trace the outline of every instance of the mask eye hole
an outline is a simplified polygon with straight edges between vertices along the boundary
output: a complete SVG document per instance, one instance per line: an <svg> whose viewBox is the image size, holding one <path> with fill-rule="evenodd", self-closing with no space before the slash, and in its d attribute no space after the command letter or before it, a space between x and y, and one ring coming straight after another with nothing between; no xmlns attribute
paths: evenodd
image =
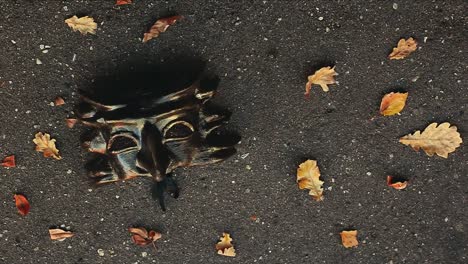
<svg viewBox="0 0 468 264"><path fill-rule="evenodd" d="M186 139L190 137L193 134L194 130L193 126L189 123L185 121L177 121L170 123L164 130L164 142L168 142L169 141Z"/></svg>
<svg viewBox="0 0 468 264"><path fill-rule="evenodd" d="M116 154L130 151L134 150L138 150L139 146L139 144L137 140L133 134L129 133L120 133L115 135L114 135L110 138L109 142L108 149L112 154Z"/></svg>

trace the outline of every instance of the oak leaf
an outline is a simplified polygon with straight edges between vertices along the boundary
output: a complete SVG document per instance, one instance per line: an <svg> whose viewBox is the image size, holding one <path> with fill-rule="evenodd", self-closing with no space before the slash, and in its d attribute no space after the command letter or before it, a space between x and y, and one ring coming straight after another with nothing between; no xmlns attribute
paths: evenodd
<svg viewBox="0 0 468 264"><path fill-rule="evenodd" d="M382 99L380 107L380 113L385 116L389 116L397 114L401 112L405 106L406 101L408 96L408 93L396 93L392 92L390 93L385 95Z"/></svg>
<svg viewBox="0 0 468 264"><path fill-rule="evenodd" d="M408 40L402 39L400 39L398 43L396 48L393 48L393 51L388 55L389 59L397 59L397 60L406 58L409 55L417 49L417 42L411 36Z"/></svg>
<svg viewBox="0 0 468 264"><path fill-rule="evenodd" d="M132 240L136 245L145 246L149 244L153 244L154 248L155 246L154 242L162 237L163 236L159 233L155 231L151 230L148 232L145 228L141 227L136 227L138 228L129 228L128 230L132 235Z"/></svg>
<svg viewBox="0 0 468 264"><path fill-rule="evenodd" d="M19 213L24 216L28 214L30 209L30 205L27 199L24 195L20 194L14 194L15 204L17 208Z"/></svg>
<svg viewBox="0 0 468 264"><path fill-rule="evenodd" d="M56 147L55 144L56 140L55 139L51 139L49 134L45 133L44 135L42 132L38 132L33 140L33 141L36 145L36 151L41 152L43 152L44 157L54 157L52 158L59 160L63 158L59 155L59 151Z"/></svg>
<svg viewBox="0 0 468 264"><path fill-rule="evenodd" d="M310 189L309 194L317 201L323 200L323 190L322 186L324 182L320 180L320 173L319 169L315 160L308 160L300 164L297 170L297 181L299 189Z"/></svg>
<svg viewBox="0 0 468 264"><path fill-rule="evenodd" d="M331 84L335 84L336 82L334 78L334 76L338 75L339 74L334 71L335 67L331 68L332 67L323 67L315 72L313 75L308 76L308 81L306 84L305 91L306 89L305 95L308 96L310 95L311 86L314 84L320 85L324 92L328 92L329 90L328 85Z"/></svg>
<svg viewBox="0 0 468 264"><path fill-rule="evenodd" d="M457 127L446 122L439 125L435 123L430 124L422 133L419 130L412 134L409 134L401 138L400 138L399 142L403 144L411 146L415 151L419 151L419 149L423 149L428 156L432 156L436 154L441 157L448 158L448 154L455 151L462 143L462 139L460 135L457 131Z"/></svg>
<svg viewBox="0 0 468 264"><path fill-rule="evenodd" d="M352 230L348 231L342 231L340 234L342 241L342 243L345 248L356 247L358 246L357 234L357 230Z"/></svg>
<svg viewBox="0 0 468 264"><path fill-rule="evenodd" d="M5 157L2 162L1 165L6 168L9 167L16 167L15 156L16 155L11 155L6 157Z"/></svg>
<svg viewBox="0 0 468 264"><path fill-rule="evenodd" d="M116 5L122 5L131 4L132 2L132 0L117 0Z"/></svg>
<svg viewBox="0 0 468 264"><path fill-rule="evenodd" d="M86 16L78 18L76 15L72 17L65 20L65 23L74 31L79 31L81 34L86 35L87 33L94 34L96 33L97 25L94 21L94 19L90 17Z"/></svg>
<svg viewBox="0 0 468 264"><path fill-rule="evenodd" d="M74 235L72 232L63 230L59 228L55 228L53 229L49 229L49 233L51 240L57 240L62 241L66 239L67 238L73 237Z"/></svg>
<svg viewBox="0 0 468 264"><path fill-rule="evenodd" d="M215 247L216 247L217 253L220 255L232 257L235 257L236 255L235 250L231 242L232 242L232 239L228 233L223 233L223 237L220 238L220 242L217 243Z"/></svg>
<svg viewBox="0 0 468 264"><path fill-rule="evenodd" d="M403 189L407 187L408 181L400 179L397 178L389 175L388 177L387 175L387 186L393 187L395 189L399 190Z"/></svg>
<svg viewBox="0 0 468 264"><path fill-rule="evenodd" d="M183 18L182 16L178 15L177 16L173 16L159 19L155 23L150 29L147 33L144 33L143 42L144 43L150 40L150 39L158 37L161 33L165 32L169 26L174 24L177 21Z"/></svg>

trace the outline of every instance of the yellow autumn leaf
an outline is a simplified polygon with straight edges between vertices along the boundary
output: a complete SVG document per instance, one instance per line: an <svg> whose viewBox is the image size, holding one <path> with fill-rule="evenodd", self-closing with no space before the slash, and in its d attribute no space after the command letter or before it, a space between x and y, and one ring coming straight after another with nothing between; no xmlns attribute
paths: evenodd
<svg viewBox="0 0 468 264"><path fill-rule="evenodd" d="M297 181L299 189L310 189L309 194L317 201L323 200L323 190L322 186L324 182L320 180L320 173L319 169L315 160L308 160L301 164L297 170Z"/></svg>
<svg viewBox="0 0 468 264"><path fill-rule="evenodd" d="M225 256L234 257L236 256L235 250L231 242L233 240L232 239L228 233L223 233L223 237L220 238L221 241L216 244L216 249L218 254Z"/></svg>
<svg viewBox="0 0 468 264"><path fill-rule="evenodd" d="M388 56L391 60L395 59L397 60L406 58L409 55L417 49L417 42L411 36L408 40L402 39L400 39L398 43L396 48L393 48L393 50L389 56Z"/></svg>
<svg viewBox="0 0 468 264"><path fill-rule="evenodd" d="M348 231L342 231L340 234L342 241L342 243L345 248L356 247L358 246L357 234L357 230L352 230Z"/></svg>
<svg viewBox="0 0 468 264"><path fill-rule="evenodd" d="M336 82L334 78L334 76L338 75L339 74L334 71L335 67L331 68L332 67L323 67L315 72L312 76L308 76L308 81L305 88L306 90L305 94L307 97L310 93L311 87L313 84L320 85L324 92L328 92L329 90L328 85L331 84L335 84Z"/></svg>
<svg viewBox="0 0 468 264"><path fill-rule="evenodd" d="M393 93L386 94L382 99L380 107L380 113L385 116L389 116L397 114L401 112L405 106L406 101L408 96L408 93L397 93L391 92Z"/></svg>
<svg viewBox="0 0 468 264"><path fill-rule="evenodd" d="M51 240L57 240L62 241L66 239L67 238L73 237L74 235L72 232L63 230L59 228L54 228L56 229L49 229L49 233Z"/></svg>
<svg viewBox="0 0 468 264"><path fill-rule="evenodd" d="M59 155L59 151L56 147L55 144L56 140L55 139L51 139L49 134L43 134L42 132L38 132L33 140L33 141L36 145L36 151L41 152L43 152L44 157L54 157L52 158L59 160L63 158Z"/></svg>
<svg viewBox="0 0 468 264"><path fill-rule="evenodd" d="M78 31L84 35L88 33L92 34L96 34L97 25L94 21L94 19L90 17L86 16L78 18L75 14L75 16L65 20L65 22L69 27L73 29L73 31Z"/></svg>
<svg viewBox="0 0 468 264"><path fill-rule="evenodd" d="M401 138L400 138L399 142L403 144L411 146L414 150L419 151L419 149L423 149L429 157L435 154L442 157L447 158L449 153L453 152L462 144L462 139L460 135L457 131L457 127L446 122L439 125L435 123L430 124L422 133L419 130L412 134L409 134Z"/></svg>

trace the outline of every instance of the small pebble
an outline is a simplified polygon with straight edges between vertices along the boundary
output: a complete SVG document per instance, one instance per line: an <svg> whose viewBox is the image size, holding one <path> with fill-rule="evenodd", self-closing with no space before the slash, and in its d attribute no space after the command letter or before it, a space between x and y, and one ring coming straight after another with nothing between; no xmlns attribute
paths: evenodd
<svg viewBox="0 0 468 264"><path fill-rule="evenodd" d="M318 20L321 21L325 18L323 17L319 17Z"/></svg>
<svg viewBox="0 0 468 264"><path fill-rule="evenodd" d="M148 253L146 252L142 252L141 255L143 257L147 257Z"/></svg>
<svg viewBox="0 0 468 264"><path fill-rule="evenodd" d="M393 6L392 6L394 10L397 10L398 8L398 4L397 3L393 3Z"/></svg>
<svg viewBox="0 0 468 264"><path fill-rule="evenodd" d="M100 257L104 256L105 253L103 249L98 249L97 251L99 256L102 256Z"/></svg>
<svg viewBox="0 0 468 264"><path fill-rule="evenodd" d="M42 61L38 59L36 59L36 63L37 65L41 65L42 63Z"/></svg>

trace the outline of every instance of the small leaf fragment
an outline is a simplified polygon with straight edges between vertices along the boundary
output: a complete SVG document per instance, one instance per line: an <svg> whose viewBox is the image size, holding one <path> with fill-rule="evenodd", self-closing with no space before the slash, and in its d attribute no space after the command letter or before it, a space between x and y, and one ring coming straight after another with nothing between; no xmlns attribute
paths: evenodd
<svg viewBox="0 0 468 264"><path fill-rule="evenodd" d="M62 97L58 96L59 97L56 97L54 101L54 105L57 106L64 105L65 103L64 99Z"/></svg>
<svg viewBox="0 0 468 264"><path fill-rule="evenodd" d="M460 135L457 131L457 127L453 125L452 127L450 123L446 122L439 125L435 123L430 124L422 133L419 130L412 134L409 134L401 138L400 138L399 142L405 145L411 146L415 151L419 151L419 149L423 149L428 156L432 156L436 154L441 157L448 158L448 154L453 152L462 144L462 139Z"/></svg>
<svg viewBox="0 0 468 264"><path fill-rule="evenodd" d="M117 0L116 4L117 6L120 5L124 5L131 4L132 2L132 0Z"/></svg>
<svg viewBox="0 0 468 264"><path fill-rule="evenodd" d="M86 35L87 33L91 34L95 34L96 33L97 25L94 21L94 19L90 17L86 16L78 18L76 15L72 17L65 20L65 23L74 31L79 31L81 34Z"/></svg>
<svg viewBox="0 0 468 264"><path fill-rule="evenodd" d="M380 113L385 116L389 116L397 114L401 112L405 106L406 101L408 96L408 93L396 93L392 92L390 93L385 95L382 99L380 107Z"/></svg>
<svg viewBox="0 0 468 264"><path fill-rule="evenodd" d="M389 175L387 177L387 185L394 188L395 189L399 190L404 189L407 187L408 181L404 180L401 180Z"/></svg>
<svg viewBox="0 0 468 264"><path fill-rule="evenodd" d="M11 155L6 157L5 157L2 162L1 165L6 168L9 167L16 167L15 156L16 155Z"/></svg>
<svg viewBox="0 0 468 264"><path fill-rule="evenodd" d="M359 243L358 244L357 235L357 230L351 230L349 231L342 231L340 234L342 241L343 246L346 248L357 247Z"/></svg>
<svg viewBox="0 0 468 264"><path fill-rule="evenodd" d="M72 232L63 230L59 228L54 228L56 229L49 229L49 233L51 240L57 240L62 241L66 239L67 238L73 237L74 235Z"/></svg>
<svg viewBox="0 0 468 264"><path fill-rule="evenodd" d="M169 26L174 24L177 21L183 18L182 16L178 15L177 16L173 16L159 19L155 23L150 29L147 33L144 33L143 42L144 43L148 42L149 40L157 37L162 33L166 31Z"/></svg>
<svg viewBox="0 0 468 264"><path fill-rule="evenodd" d="M59 160L63 158L59 155L59 151L56 147L55 144L56 140L55 139L51 139L49 134L45 133L44 135L42 132L38 132L33 140L33 141L36 145L36 151L39 152L43 152L44 157L54 157L52 158Z"/></svg>
<svg viewBox="0 0 468 264"><path fill-rule="evenodd" d="M309 194L317 201L323 200L323 189L322 187L324 182L320 180L320 173L319 169L317 165L317 161L313 160L308 160L300 164L297 170L297 181L299 189L310 189Z"/></svg>
<svg viewBox="0 0 468 264"><path fill-rule="evenodd" d="M30 205L27 199L24 195L20 194L14 194L15 204L17 208L19 213L24 216L28 214L30 209Z"/></svg>
<svg viewBox="0 0 468 264"><path fill-rule="evenodd" d="M232 239L228 233L223 233L223 237L220 238L220 242L217 243L215 247L216 247L217 253L220 255L232 257L235 257L236 255L235 250L231 242L233 240Z"/></svg>
<svg viewBox="0 0 468 264"><path fill-rule="evenodd" d="M336 83L334 75L335 76L339 74L334 71L335 67L331 68L332 67L322 67L322 68L318 70L312 75L308 76L308 81L306 84L305 91L306 89L305 95L308 96L310 95L310 91L313 84L320 85L322 89L324 92L328 92L329 90L328 84L334 84Z"/></svg>
<svg viewBox="0 0 468 264"><path fill-rule="evenodd" d="M67 117L66 122L68 128L73 128L77 122L78 120L74 118L68 118Z"/></svg>
<svg viewBox="0 0 468 264"><path fill-rule="evenodd" d="M145 228L141 227L136 227L138 228L129 228L128 230L132 235L132 241L137 245L144 246L149 244L153 244L154 246L154 242L162 237L163 236L159 233L152 230L148 232Z"/></svg>
<svg viewBox="0 0 468 264"><path fill-rule="evenodd" d="M417 49L417 42L411 36L409 39L405 40L404 38L399 40L399 41L396 48L393 48L393 50L389 56L388 56L391 60L395 59L397 60L406 58L408 56Z"/></svg>

